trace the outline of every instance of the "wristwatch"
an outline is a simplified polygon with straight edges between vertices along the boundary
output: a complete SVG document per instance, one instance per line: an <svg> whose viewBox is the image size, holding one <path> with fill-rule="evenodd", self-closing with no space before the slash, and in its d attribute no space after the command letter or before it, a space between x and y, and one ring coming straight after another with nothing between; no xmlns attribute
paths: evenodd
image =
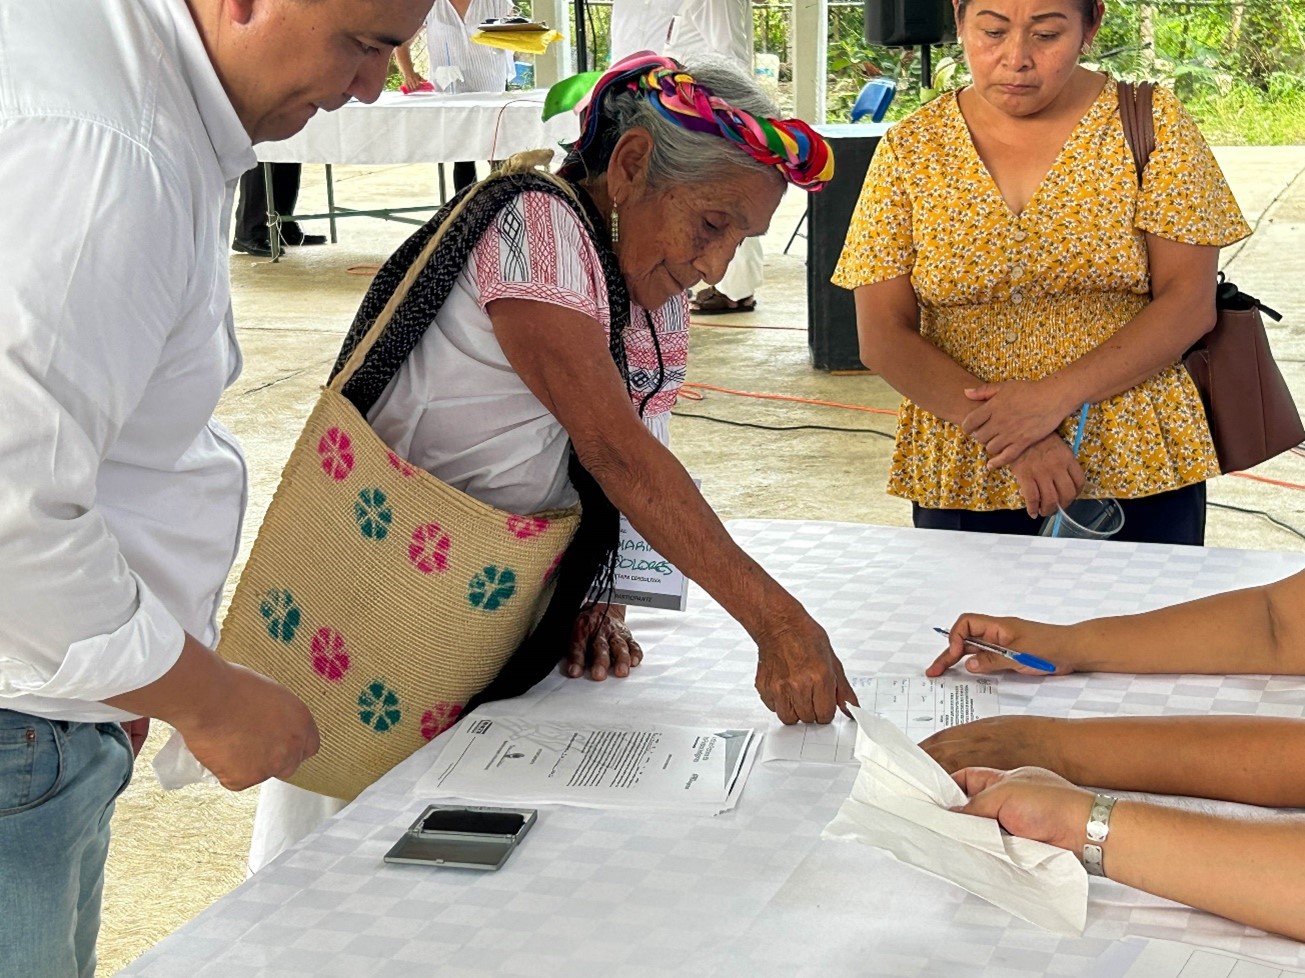
<svg viewBox="0 0 1305 978"><path fill-rule="evenodd" d="M1083 849L1082 862L1089 875L1105 877L1103 862L1103 845L1107 838L1110 830L1110 821L1116 798L1103 794L1096 794L1086 827L1087 841Z"/></svg>

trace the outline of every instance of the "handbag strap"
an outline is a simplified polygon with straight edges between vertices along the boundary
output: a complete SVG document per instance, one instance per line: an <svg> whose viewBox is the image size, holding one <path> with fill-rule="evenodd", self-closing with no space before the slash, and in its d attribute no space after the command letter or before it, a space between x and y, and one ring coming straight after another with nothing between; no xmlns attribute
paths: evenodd
<svg viewBox="0 0 1305 978"><path fill-rule="evenodd" d="M367 414L419 342L451 291L477 243L501 211L525 191L541 191L555 196L571 207L589 236L603 264L613 322L610 335L613 358L625 378L623 328L630 312L628 293L611 245L600 236L601 218L583 190L539 168L539 154L525 153L512 158L491 177L460 194L401 245L378 272L359 309L334 366L328 386L349 399L363 416Z"/></svg>
<svg viewBox="0 0 1305 978"><path fill-rule="evenodd" d="M1120 115L1126 143L1133 158L1138 185L1142 185L1144 171L1155 148L1155 137L1153 115L1153 100L1154 82L1131 83L1118 81L1117 86Z"/></svg>

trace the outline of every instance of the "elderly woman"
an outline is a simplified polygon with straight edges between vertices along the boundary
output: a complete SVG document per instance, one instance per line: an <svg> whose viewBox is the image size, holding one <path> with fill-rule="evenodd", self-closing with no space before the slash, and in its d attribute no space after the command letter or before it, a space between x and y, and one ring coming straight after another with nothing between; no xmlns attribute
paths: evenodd
<svg viewBox="0 0 1305 978"><path fill-rule="evenodd" d="M511 166L463 194L430 260L430 286L404 302L408 317L386 331L408 340L393 355L399 371L383 384L358 375L344 389L393 451L454 487L500 509L527 514L583 504L582 526L558 573L557 592L530 639L476 701L519 693L556 666L586 595L615 552L616 509L666 558L697 582L743 625L759 648L756 685L764 703L785 722L828 722L841 705L856 701L826 634L797 601L734 543L680 464L644 421L661 430L683 375L689 285L718 281L742 240L764 234L788 182L816 190L833 170L826 144L802 122L775 120L776 109L742 73L722 62L684 68L667 58L638 54L614 66L596 85L582 113L582 134L563 163L558 181ZM251 865L255 869L339 806L339 802L272 781L261 795ZM378 275L340 357L343 363L434 233L428 224L397 252ZM596 664L606 669L605 643L619 656L632 637L615 617L590 610L578 628L583 637L596 631Z"/></svg>

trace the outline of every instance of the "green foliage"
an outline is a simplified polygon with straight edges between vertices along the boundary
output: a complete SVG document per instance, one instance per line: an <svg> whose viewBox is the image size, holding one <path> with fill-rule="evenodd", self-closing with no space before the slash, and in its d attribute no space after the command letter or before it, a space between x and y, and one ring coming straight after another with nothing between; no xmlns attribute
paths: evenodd
<svg viewBox="0 0 1305 978"><path fill-rule="evenodd" d="M1209 140L1216 143L1269 144L1305 143L1305 0L1109 0L1106 18L1086 62L1125 79L1154 79L1171 87L1199 120ZM888 118L898 119L920 105L919 58L899 51L865 46L860 6L830 6L829 120L845 120L863 83L879 72L899 79L898 93ZM937 90L960 87L968 82L963 63L948 76L939 61L933 87ZM961 57L958 47L935 48L935 58Z"/></svg>

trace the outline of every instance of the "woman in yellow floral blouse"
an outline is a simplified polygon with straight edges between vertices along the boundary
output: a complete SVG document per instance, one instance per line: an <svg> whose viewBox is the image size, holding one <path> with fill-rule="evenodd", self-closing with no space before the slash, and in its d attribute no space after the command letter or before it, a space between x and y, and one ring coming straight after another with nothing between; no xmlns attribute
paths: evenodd
<svg viewBox="0 0 1305 978"><path fill-rule="evenodd" d="M956 0L957 24L974 84L930 103L886 133L873 158L833 281L855 291L861 356L903 394L888 492L912 500L916 526L1025 534L1037 532L1038 520L1078 496L1119 498L1127 518L1118 540L1201 544L1205 534L1205 480L1220 472L1199 396L1180 359L1184 351L1213 325L1218 250L1250 232L1197 126L1170 92L1157 88L1154 98L1155 147L1140 190L1121 124L1115 83L1077 63L1097 32L1104 9L1098 0ZM1082 403L1092 404L1077 460L1068 445Z"/></svg>

